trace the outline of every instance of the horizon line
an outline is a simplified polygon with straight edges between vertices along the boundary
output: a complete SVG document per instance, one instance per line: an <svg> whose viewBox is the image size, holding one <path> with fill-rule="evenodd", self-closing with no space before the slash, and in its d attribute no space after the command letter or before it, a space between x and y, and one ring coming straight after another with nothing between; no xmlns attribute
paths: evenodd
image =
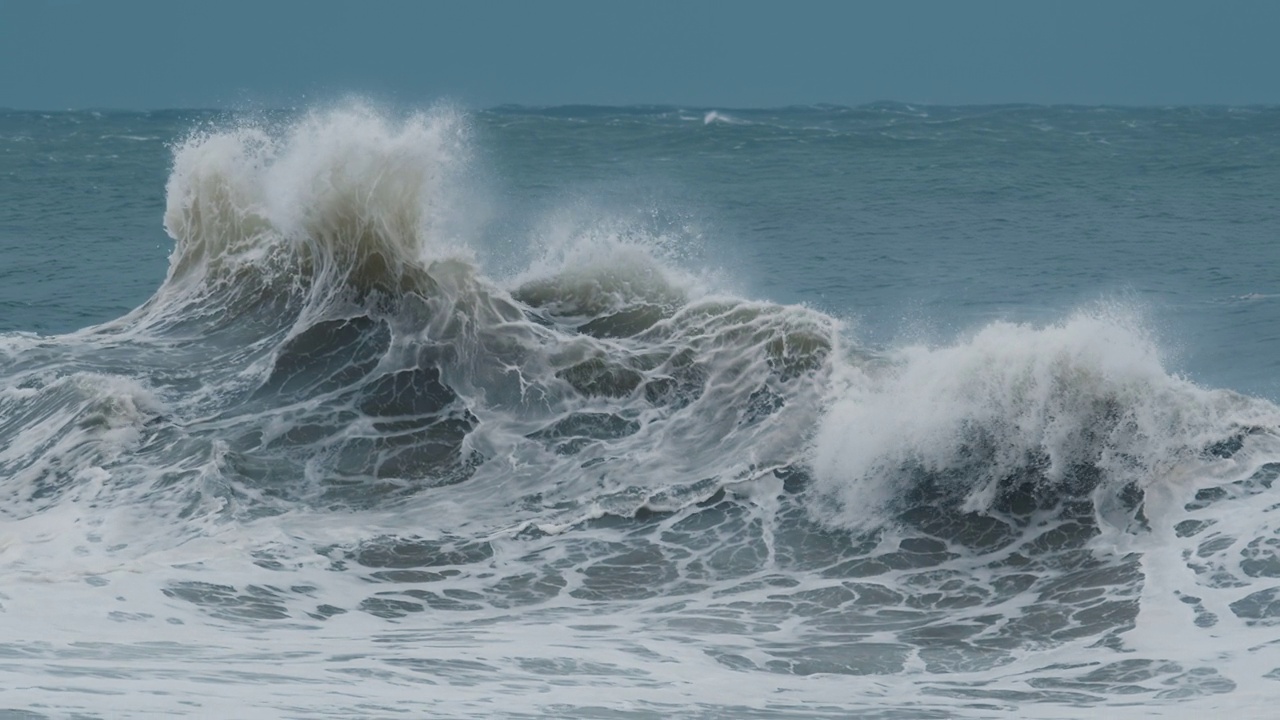
<svg viewBox="0 0 1280 720"><path fill-rule="evenodd" d="M957 103L920 102L883 99L855 104L824 102L753 106L681 104L677 103L633 103L621 104L578 102L546 104L526 103L500 103L479 107L460 106L465 112L487 112L513 110L627 109L752 112L804 109L837 109L852 110L885 106L897 106L913 108L1077 108L1100 109L1139 109L1242 108L1255 109L1280 107L1280 102L1223 103L1219 102L1155 103L1132 103L1033 102L1013 101ZM307 105L275 106L270 107L198 106L158 106L146 107L92 106L56 108L0 106L0 113L64 113L87 112L131 113L164 112L236 113L243 112L296 112L309 109L341 106L343 101ZM395 109L407 107L402 103L389 103L373 101L371 105ZM439 105L441 101L434 101L423 106Z"/></svg>

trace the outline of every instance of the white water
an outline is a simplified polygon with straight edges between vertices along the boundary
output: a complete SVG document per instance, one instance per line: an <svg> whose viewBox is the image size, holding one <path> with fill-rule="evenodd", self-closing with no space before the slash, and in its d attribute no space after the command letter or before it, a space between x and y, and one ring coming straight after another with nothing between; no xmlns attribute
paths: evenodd
<svg viewBox="0 0 1280 720"><path fill-rule="evenodd" d="M668 239L598 226L547 239L542 256L510 281L490 278L466 234L468 198L457 193L469 159L464 120L449 111L394 120L364 107L311 115L284 129L244 127L195 135L177 148L165 224L176 241L169 278L151 302L126 318L67 337L3 339L0 556L0 706L60 716L352 717L402 713L456 716L730 716L1065 717L1096 711L1112 716L1266 715L1280 662L1271 593L1280 571L1265 463L1277 457L1275 406L1229 392L1203 389L1164 370L1156 339L1125 311L1087 310L1045 327L996 323L953 345L862 351L836 321L810 309L744 300L701 287L708 275L672 265ZM949 536L908 513L915 471L939 474L940 492L923 513L951 524ZM1008 476L1029 472L1047 501L1023 519L1007 509ZM414 452L444 437L443 420L468 422L455 466ZM316 366L332 345L305 344L319 326L370 352ZM434 378L457 393L436 407L418 394ZM975 541L965 533L985 517L1004 541ZM788 490L785 468L808 466L813 480ZM1056 500L1085 502L1088 515L1056 513ZM1235 438L1243 444L1223 458L1205 450ZM1081 465L1098 472L1093 485L1079 485ZM1123 497L1130 485L1142 491L1140 509ZM369 319L349 338L343 320ZM446 465L458 484L437 484Z"/></svg>

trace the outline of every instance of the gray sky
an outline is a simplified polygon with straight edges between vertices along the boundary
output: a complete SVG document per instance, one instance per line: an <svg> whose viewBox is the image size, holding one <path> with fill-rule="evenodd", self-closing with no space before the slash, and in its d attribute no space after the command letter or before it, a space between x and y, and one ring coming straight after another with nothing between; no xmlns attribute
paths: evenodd
<svg viewBox="0 0 1280 720"><path fill-rule="evenodd" d="M1148 105L1280 103L1280 2L1190 2L1186 0L882 0L831 2L733 0L672 2L665 0L402 2L119 0L0 0L0 107L32 109L293 106L355 93L393 104L423 105L444 97L475 108L503 104L667 104L721 107L754 107L817 103L856 104L880 100L953 104L1015 102Z"/></svg>

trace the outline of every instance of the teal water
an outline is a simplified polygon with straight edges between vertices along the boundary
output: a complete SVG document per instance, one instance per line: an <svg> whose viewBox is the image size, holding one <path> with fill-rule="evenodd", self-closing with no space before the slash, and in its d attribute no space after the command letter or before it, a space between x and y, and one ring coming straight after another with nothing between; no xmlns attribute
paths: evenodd
<svg viewBox="0 0 1280 720"><path fill-rule="evenodd" d="M0 707L39 715L341 717L411 713L464 717L1055 717L1225 713L1266 718L1280 675L1280 569L1271 486L1280 466L1280 288L1269 270L1280 223L1280 108L872 107L745 110L565 107L398 113L354 104L304 112L0 112L0 688Z"/></svg>
<svg viewBox="0 0 1280 720"><path fill-rule="evenodd" d="M746 294L785 303L801 302L857 321L867 338L881 343L907 332L945 338L997 318L1043 321L1100 298L1121 298L1148 313L1179 368L1211 383L1275 397L1276 287L1268 268L1280 210L1280 112L1273 108L916 107L887 104L858 108L803 108L726 112L664 108L500 108L469 115L488 202L478 242L506 252L523 247L537 222L568 207L587 215L636 219L675 233L709 266L724 267ZM172 242L160 224L172 144L221 113L172 111L163 113L6 113L0 118L6 215L0 229L6 251L0 329L63 332L117 317L146 299L163 278Z"/></svg>

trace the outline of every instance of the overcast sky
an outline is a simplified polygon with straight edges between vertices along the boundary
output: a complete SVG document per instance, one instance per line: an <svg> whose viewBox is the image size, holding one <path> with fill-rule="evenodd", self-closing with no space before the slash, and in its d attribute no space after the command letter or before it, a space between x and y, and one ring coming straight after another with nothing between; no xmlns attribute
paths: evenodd
<svg viewBox="0 0 1280 720"><path fill-rule="evenodd" d="M732 0L672 2L661 0L401 2L121 0L0 0L0 107L32 109L293 106L355 93L393 104L420 105L447 98L475 108L503 104L669 104L704 107L755 107L818 103L857 104L879 100L952 104L1018 102L1141 105L1145 104L1280 104L1280 2L1191 2L1187 0L882 0L831 2Z"/></svg>

